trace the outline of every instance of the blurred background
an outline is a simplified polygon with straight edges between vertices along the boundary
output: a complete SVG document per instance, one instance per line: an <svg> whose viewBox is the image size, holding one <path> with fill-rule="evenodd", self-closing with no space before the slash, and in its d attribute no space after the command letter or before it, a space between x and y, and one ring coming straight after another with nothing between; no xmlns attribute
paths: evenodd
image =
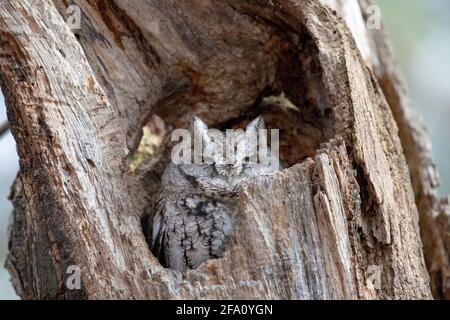
<svg viewBox="0 0 450 320"><path fill-rule="evenodd" d="M8 199L10 187L16 176L18 171L18 160L15 148L14 139L9 132L0 137L0 299L15 299L16 297L15 293L9 281L9 275L4 268L4 262L6 257L7 243L7 229L12 207ZM3 97L0 91L0 125L6 120L6 110Z"/></svg>
<svg viewBox="0 0 450 320"><path fill-rule="evenodd" d="M446 0L377 0L375 1L381 8L386 28L394 47L395 55L407 81L409 95L413 109L424 119L432 143L434 159L437 165L441 179L440 195L450 194L450 69L450 1Z"/></svg>
<svg viewBox="0 0 450 320"><path fill-rule="evenodd" d="M433 146L434 157L441 175L441 195L450 194L450 165L449 161L450 151L450 37L450 1L446 0L376 0L382 11L386 28L393 44L398 62L407 80L413 109L422 116L427 126ZM7 246L7 228L12 208L8 200L9 190L18 170L18 161L12 136L8 133L0 138L0 299L18 299L9 281L9 276L4 268ZM0 123L6 120L6 113L3 98L0 93Z"/></svg>

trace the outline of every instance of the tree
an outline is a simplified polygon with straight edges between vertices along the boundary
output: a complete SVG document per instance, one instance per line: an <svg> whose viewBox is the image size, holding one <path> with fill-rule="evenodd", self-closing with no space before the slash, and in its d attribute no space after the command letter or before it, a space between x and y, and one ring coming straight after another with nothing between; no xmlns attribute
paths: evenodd
<svg viewBox="0 0 450 320"><path fill-rule="evenodd" d="M148 0L100 1L73 0L81 15L80 27L73 31L63 17L76 21L75 10L62 0L6 1L0 2L0 59L1 83L6 100L11 130L16 140L20 161L20 172L11 194L14 207L7 264L16 290L22 298L150 298L322 298L381 299L418 298L449 297L449 204L438 199L436 174L423 127L411 116L406 95L382 30L366 29L367 1L272 1L156 1ZM130 172L129 160L140 144L142 129L154 114L162 118L167 127L184 127L193 112L215 127L227 127L263 113L269 128L281 128L281 158L290 168L270 178L262 178L242 187L239 200L239 221L226 257L210 261L183 275L162 267L150 251L144 237L144 220L160 170ZM78 267L81 289L66 286Z"/></svg>

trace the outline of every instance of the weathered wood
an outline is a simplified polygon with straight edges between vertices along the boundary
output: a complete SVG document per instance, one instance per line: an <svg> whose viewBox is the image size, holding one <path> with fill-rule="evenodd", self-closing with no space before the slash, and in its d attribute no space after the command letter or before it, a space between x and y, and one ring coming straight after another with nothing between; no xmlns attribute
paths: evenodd
<svg viewBox="0 0 450 320"><path fill-rule="evenodd" d="M397 124L373 69L367 67L373 51L360 49L368 42L356 41L343 19L319 1L136 1L74 1L82 10L82 28L73 33L61 19L67 5L64 0L6 1L0 2L0 66L2 87L6 98L9 118L21 161L20 177L13 192L15 211L7 265L18 293L24 298L297 298L401 299L431 298L428 274L425 267L419 229L417 208ZM231 247L222 259L208 261L198 269L182 274L162 268L147 248L141 223L162 168L140 167L133 175L128 168L129 157L138 145L142 128L153 114L159 115L169 127L183 126L194 112L216 127L234 126L258 113L263 113L269 128L282 128L280 148L282 160L292 167L274 175L247 183L240 192L239 211L240 222L234 233ZM66 270L71 264L81 267L82 290L70 290L65 286ZM380 268L380 288L373 288L368 270L372 267ZM285 97L290 104L283 104L281 99L263 99L269 96ZM149 163L160 163L156 155Z"/></svg>
<svg viewBox="0 0 450 320"><path fill-rule="evenodd" d="M399 129L399 135L408 165L416 201L420 216L420 227L427 267L431 277L431 285L434 297L449 299L448 290L450 263L450 255L448 249L449 244L445 237L440 231L440 221L436 220L439 210L439 199L437 190L439 185L439 177L432 157L431 146L424 126L421 120L411 109L404 82L394 61L391 48L384 29L370 29L363 23L368 20L369 7L373 4L367 0L359 0L359 4L354 1L344 1L324 0L327 4L333 7L345 19L351 30L357 44L367 64L374 73L387 100Z"/></svg>

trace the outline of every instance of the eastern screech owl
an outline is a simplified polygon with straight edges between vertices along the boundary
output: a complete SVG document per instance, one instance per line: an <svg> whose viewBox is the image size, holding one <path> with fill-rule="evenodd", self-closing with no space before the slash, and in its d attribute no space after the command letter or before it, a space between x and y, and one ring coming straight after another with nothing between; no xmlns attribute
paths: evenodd
<svg viewBox="0 0 450 320"><path fill-rule="evenodd" d="M274 159L261 163L261 161L253 162L247 161L258 152L256 146L257 142L256 135L259 129L264 129L264 121L260 116L248 125L245 132L241 130L240 134L214 130L214 136L203 121L195 117L193 121L193 127L194 139L199 139L202 143L201 153L204 161L200 164L183 164L175 165L172 161L167 167L162 177L161 189L157 195L151 220L151 227L150 242L153 252L163 265L178 271L197 268L203 262L209 259L222 257L230 237L237 212L237 194L240 183L246 178L269 174L277 169L273 164L279 159ZM269 157L274 157L266 145ZM227 153L226 149L234 151Z"/></svg>

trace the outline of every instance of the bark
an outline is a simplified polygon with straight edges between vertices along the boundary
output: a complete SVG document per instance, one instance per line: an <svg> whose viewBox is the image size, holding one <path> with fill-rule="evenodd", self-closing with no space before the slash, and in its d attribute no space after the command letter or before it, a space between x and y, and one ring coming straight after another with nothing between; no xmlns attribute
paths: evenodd
<svg viewBox="0 0 450 320"><path fill-rule="evenodd" d="M432 292L435 298L450 299L450 254L448 237L443 229L447 228L449 224L446 212L445 200L440 200L438 195L439 177L432 157L431 146L424 126L421 119L411 110L404 82L395 63L390 46L384 29L370 31L356 18L360 9L364 20L368 18L367 12L371 3L367 0L359 0L360 8L347 1L337 4L327 0L333 6L344 16L352 32L368 66L372 69L389 104L399 129L399 135L408 165L415 195L416 202L420 217L420 227L426 263L430 275Z"/></svg>
<svg viewBox="0 0 450 320"><path fill-rule="evenodd" d="M424 299L449 286L443 272L448 264L448 204L436 200L433 165L425 137L409 114L406 97L386 45L384 34L369 32L347 17L356 17L363 22L364 2L330 1L198 1L104 0L72 1L82 9L82 29L72 32L62 20L69 2L64 0L6 1L0 2L0 60L1 82L7 105L8 116L20 158L20 172L11 195L14 205L7 265L17 292L23 298L128 298L160 299L164 298L359 299ZM183 127L194 112L215 127L234 126L262 113L269 128L281 128L280 157L290 167L271 177L259 178L241 188L239 200L239 222L225 257L204 263L199 269L181 274L162 267L147 247L144 221L167 157L156 152L147 164L132 172L128 164L141 139L142 129L153 115L161 116L168 128ZM82 289L70 290L66 285L68 266L80 266ZM419 210L427 260L433 286L426 269L419 228ZM372 270L379 270L380 286L374 285ZM426 247L437 242L439 247Z"/></svg>

